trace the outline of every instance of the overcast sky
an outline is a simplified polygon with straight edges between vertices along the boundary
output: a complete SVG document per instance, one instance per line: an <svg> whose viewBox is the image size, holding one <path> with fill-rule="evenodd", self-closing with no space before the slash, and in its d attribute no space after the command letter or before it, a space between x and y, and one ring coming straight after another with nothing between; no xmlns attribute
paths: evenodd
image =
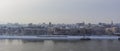
<svg viewBox="0 0 120 51"><path fill-rule="evenodd" d="M0 0L0 23L14 23L18 22L19 23L40 23L44 22L46 23L50 22L57 23L71 23L84 22L82 21L89 23L89 22L91 23L95 23L102 22L109 23L113 20L116 23L120 23L120 0Z"/></svg>

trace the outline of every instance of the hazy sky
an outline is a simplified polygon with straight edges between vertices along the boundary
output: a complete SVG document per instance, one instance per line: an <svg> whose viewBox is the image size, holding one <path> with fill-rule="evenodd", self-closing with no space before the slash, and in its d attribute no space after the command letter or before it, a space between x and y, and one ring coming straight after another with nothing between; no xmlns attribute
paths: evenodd
<svg viewBox="0 0 120 51"><path fill-rule="evenodd" d="M47 22L60 23L73 23L82 22L84 21L88 23L90 22L91 23L96 23L101 22L110 23L111 19L112 20L116 23L120 23L120 0L0 0L0 23L13 23L17 22L22 23L31 23L29 22L36 23L40 23L44 22L49 23Z"/></svg>

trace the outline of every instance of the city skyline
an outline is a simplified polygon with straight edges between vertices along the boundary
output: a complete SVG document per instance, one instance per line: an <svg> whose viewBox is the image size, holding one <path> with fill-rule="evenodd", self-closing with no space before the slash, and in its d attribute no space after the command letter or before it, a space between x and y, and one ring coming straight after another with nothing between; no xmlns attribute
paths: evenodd
<svg viewBox="0 0 120 51"><path fill-rule="evenodd" d="M107 23L111 23L111 21L114 21L114 23L120 23L120 14L119 16L120 11L119 8L120 10L119 4L120 6L120 1L118 0L90 0L92 1L86 0L68 0L70 1L66 0L0 0L0 23L17 23L15 22L22 23L41 23L45 22L46 23L50 22L55 23L69 23L67 24L76 23L83 22L83 21L87 23L97 23L102 22Z"/></svg>

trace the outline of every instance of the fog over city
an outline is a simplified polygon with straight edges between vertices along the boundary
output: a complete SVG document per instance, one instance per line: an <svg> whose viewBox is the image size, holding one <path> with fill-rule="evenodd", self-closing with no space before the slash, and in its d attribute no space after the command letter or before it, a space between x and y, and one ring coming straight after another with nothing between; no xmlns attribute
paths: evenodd
<svg viewBox="0 0 120 51"><path fill-rule="evenodd" d="M0 51L120 51L120 8L120 0L0 0Z"/></svg>
<svg viewBox="0 0 120 51"><path fill-rule="evenodd" d="M0 0L0 23L14 23L18 22L19 23L41 23L45 22L46 23L50 22L55 23L76 23L83 22L83 21L87 23L99 23L97 22L111 23L111 21L114 21L114 23L118 23L120 22L119 18L120 20L120 14L119 16L120 11L119 8L120 10L119 4L120 6L120 1L118 0Z"/></svg>

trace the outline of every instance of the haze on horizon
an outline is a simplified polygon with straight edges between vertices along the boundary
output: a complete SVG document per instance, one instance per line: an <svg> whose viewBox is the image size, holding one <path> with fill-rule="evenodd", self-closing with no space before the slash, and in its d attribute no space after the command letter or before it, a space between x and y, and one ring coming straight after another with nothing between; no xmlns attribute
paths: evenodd
<svg viewBox="0 0 120 51"><path fill-rule="evenodd" d="M120 13L119 15L120 11L120 0L0 0L0 23L17 23L15 22L22 23L41 23L45 22L46 23L50 22L55 23L74 23L83 22L83 21L87 23L96 23L100 22L111 23L109 22L114 21L116 23L120 23Z"/></svg>

